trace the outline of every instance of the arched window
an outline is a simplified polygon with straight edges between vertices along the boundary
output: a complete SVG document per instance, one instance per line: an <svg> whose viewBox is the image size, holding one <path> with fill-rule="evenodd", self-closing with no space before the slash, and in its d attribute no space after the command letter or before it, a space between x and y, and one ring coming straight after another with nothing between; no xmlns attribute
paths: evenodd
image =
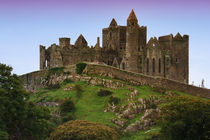
<svg viewBox="0 0 210 140"><path fill-rule="evenodd" d="M152 67L154 73L155 71L155 59L153 58L152 63Z"/></svg>
<svg viewBox="0 0 210 140"><path fill-rule="evenodd" d="M161 73L161 59L159 57L159 73Z"/></svg>
<svg viewBox="0 0 210 140"><path fill-rule="evenodd" d="M149 72L149 59L147 57L147 72Z"/></svg>

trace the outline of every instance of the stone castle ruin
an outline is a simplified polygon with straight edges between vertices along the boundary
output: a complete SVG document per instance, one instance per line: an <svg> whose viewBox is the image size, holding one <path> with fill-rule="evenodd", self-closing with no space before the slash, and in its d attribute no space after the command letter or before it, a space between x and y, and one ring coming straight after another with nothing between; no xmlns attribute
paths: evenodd
<svg viewBox="0 0 210 140"><path fill-rule="evenodd" d="M96 46L89 47L87 42L83 36L84 35L79 36L74 45L70 43L70 38L59 38L59 45L53 44L47 49L41 45L40 48L40 69L48 69L56 67L63 67L85 61L90 62L100 62L124 70L139 73L145 74L146 75L163 77L185 83L188 83L189 71L189 36L185 35L181 36L178 32L174 37L172 34L164 36L157 38L156 37L152 38L147 42L147 26L140 26L133 10L132 10L127 20L127 26L119 26L113 18L108 28L104 28L102 31L102 46L100 46L100 40L98 36Z"/></svg>

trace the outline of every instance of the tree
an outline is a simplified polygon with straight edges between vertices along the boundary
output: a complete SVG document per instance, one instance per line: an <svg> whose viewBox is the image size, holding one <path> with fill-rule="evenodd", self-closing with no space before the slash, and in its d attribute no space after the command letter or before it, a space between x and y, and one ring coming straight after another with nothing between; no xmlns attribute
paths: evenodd
<svg viewBox="0 0 210 140"><path fill-rule="evenodd" d="M49 111L45 108L35 106L32 102L28 102L28 97L29 93L26 92L21 83L21 82L16 74L11 74L12 69L11 67L4 64L0 64L0 119L0 124L1 122L0 131L0 139L32 139L30 140L37 139L44 139L48 133L50 126L50 124L48 120L50 119L50 115Z"/></svg>
<svg viewBox="0 0 210 140"><path fill-rule="evenodd" d="M210 101L198 98L193 97L193 98L181 96L180 97L176 97L168 104L162 107L161 112L161 119L160 123L161 127L160 135L162 139L173 140L205 140L210 139Z"/></svg>

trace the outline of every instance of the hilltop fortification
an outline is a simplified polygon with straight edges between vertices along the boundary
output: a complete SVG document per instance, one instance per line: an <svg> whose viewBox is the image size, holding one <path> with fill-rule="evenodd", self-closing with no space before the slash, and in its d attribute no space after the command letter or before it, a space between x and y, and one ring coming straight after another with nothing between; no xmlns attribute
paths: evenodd
<svg viewBox="0 0 210 140"><path fill-rule="evenodd" d="M135 14L133 10L132 10L127 20L127 26L122 26L118 25L115 19L112 20L108 28L104 28L102 31L102 46L100 46L100 40L98 36L96 46L89 46L83 35L80 35L74 44L70 44L70 38L59 38L59 45L53 44L48 48L40 45L40 69L48 69L56 67L61 67L70 65L75 64L82 61L93 62L102 62L106 64L123 70L145 74L146 75L163 77L185 83L188 83L189 79L189 36L185 35L181 36L178 32L174 37L172 34L164 36L157 38L156 37L152 38L147 42L147 27L139 24Z"/></svg>

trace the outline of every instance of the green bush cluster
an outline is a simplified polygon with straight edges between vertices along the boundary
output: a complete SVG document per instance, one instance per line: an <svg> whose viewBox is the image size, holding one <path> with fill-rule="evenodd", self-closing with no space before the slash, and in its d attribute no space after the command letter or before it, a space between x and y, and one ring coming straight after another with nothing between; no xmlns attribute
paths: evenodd
<svg viewBox="0 0 210 140"><path fill-rule="evenodd" d="M64 67L57 67L49 69L49 73L52 74L54 74L57 73L55 74L62 73L64 72Z"/></svg>
<svg viewBox="0 0 210 140"><path fill-rule="evenodd" d="M62 122L66 122L72 120L76 119L75 118L74 113L72 112L68 113L65 113L67 114L63 115L61 119L62 119Z"/></svg>
<svg viewBox="0 0 210 140"><path fill-rule="evenodd" d="M180 139L181 140L209 140L210 138L210 100L205 100L197 98L192 98L181 96L179 97L173 98L171 102L162 107L161 112L161 118L160 123L161 127L160 136L161 139L174 140Z"/></svg>
<svg viewBox="0 0 210 140"><path fill-rule="evenodd" d="M66 99L63 101L62 102L60 105L60 108L61 114L65 114L71 112L73 112L75 110L75 106L74 103L71 98L67 98L69 99Z"/></svg>
<svg viewBox="0 0 210 140"><path fill-rule="evenodd" d="M109 99L108 103L109 102L111 105L112 103L116 105L117 104L120 102L120 99L116 97L112 96L110 96Z"/></svg>
<svg viewBox="0 0 210 140"><path fill-rule="evenodd" d="M78 74L82 74L82 73L85 68L87 64L85 63L77 63L76 66L76 73Z"/></svg>
<svg viewBox="0 0 210 140"><path fill-rule="evenodd" d="M101 90L97 92L99 93L97 93L99 97L100 96L108 96L114 93L108 90L99 89Z"/></svg>
<svg viewBox="0 0 210 140"><path fill-rule="evenodd" d="M51 133L50 137L46 139L49 140L117 140L119 137L118 133L113 129L109 127L99 123L95 123L82 120L77 120L73 121L69 121L61 125L56 128L55 132Z"/></svg>
<svg viewBox="0 0 210 140"><path fill-rule="evenodd" d="M71 98L67 98L69 99L66 99L63 101L62 102L60 105L59 110L60 108L61 118L62 122L66 122L70 120L73 120L75 118L74 115L75 107L74 103Z"/></svg>
<svg viewBox="0 0 210 140"><path fill-rule="evenodd" d="M3 140L11 139L12 140L38 140L36 139L43 140L48 135L52 128L52 125L50 121L51 117L49 109L45 108L46 107L37 106L33 103L28 101L29 97L29 93L26 92L20 80L17 75L10 73L12 72L12 68L3 64L0 63L0 139Z"/></svg>

